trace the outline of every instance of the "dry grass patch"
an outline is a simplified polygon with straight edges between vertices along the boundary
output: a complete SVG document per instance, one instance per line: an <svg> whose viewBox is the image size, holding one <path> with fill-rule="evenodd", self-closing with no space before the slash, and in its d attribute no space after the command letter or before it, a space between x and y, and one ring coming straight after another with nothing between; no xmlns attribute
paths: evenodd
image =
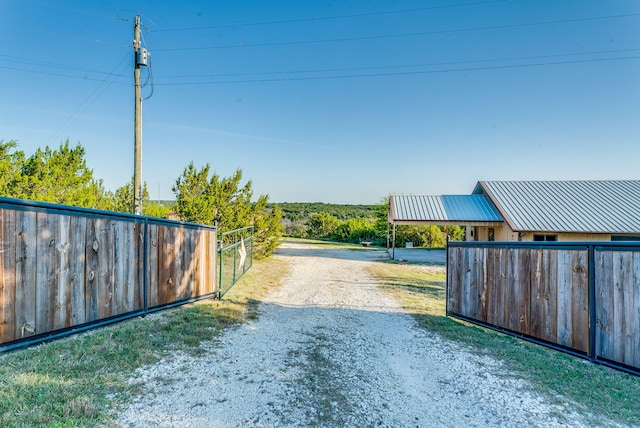
<svg viewBox="0 0 640 428"><path fill-rule="evenodd" d="M202 341L209 340L222 333L224 329L256 315L257 304L270 290L279 285L288 268L286 262L277 257L253 262L253 267L225 297L222 301L208 300L110 326L37 346L0 355L0 427L24 427L39 426L62 427L91 426L113 426L113 412L132 395L137 393L139 386L129 384L128 380L136 368L158 362L161 358L178 349L197 354L204 352L200 346Z"/></svg>

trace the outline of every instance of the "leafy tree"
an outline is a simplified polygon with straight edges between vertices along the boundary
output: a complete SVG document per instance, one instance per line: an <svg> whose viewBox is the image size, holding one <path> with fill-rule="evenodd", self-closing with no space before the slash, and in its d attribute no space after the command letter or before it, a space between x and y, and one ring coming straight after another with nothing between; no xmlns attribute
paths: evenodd
<svg viewBox="0 0 640 428"><path fill-rule="evenodd" d="M0 196L11 197L19 197L19 196L16 190L21 177L21 169L25 156L22 151L17 151L17 142L13 140L6 142L0 139Z"/></svg>
<svg viewBox="0 0 640 428"><path fill-rule="evenodd" d="M132 178L130 182L116 190L110 199L111 201L109 208L114 211L133 214L134 212L134 190L134 178ZM146 181L143 185L142 194L143 202L142 206L143 210L143 215L153 217L166 218L171 209L170 207L153 202L150 201L149 193Z"/></svg>
<svg viewBox="0 0 640 428"><path fill-rule="evenodd" d="M176 198L175 209L181 219L192 222L211 225L217 222L220 231L224 232L251 225L254 226L255 240L254 254L259 257L268 255L274 250L282 233L282 226L280 222L282 213L277 206L267 210L268 195L261 195L255 203L250 202L253 196L251 180L242 186L242 173L239 169L231 177L221 177L215 173L210 174L211 169L209 163L198 170L192 162L185 168L173 187Z"/></svg>
<svg viewBox="0 0 640 428"><path fill-rule="evenodd" d="M334 235L335 239L342 242L351 242L356 243L364 241L371 241L376 235L376 233L373 220L361 217L356 218L348 219L338 226Z"/></svg>
<svg viewBox="0 0 640 428"><path fill-rule="evenodd" d="M466 233L466 229L464 227L458 226L449 226L448 229L449 237L451 241L461 241L465 240Z"/></svg>
<svg viewBox="0 0 640 428"><path fill-rule="evenodd" d="M153 202L148 202L147 204L143 204L143 215L151 217L163 218L167 218L167 216L171 211L171 207Z"/></svg>
<svg viewBox="0 0 640 428"><path fill-rule="evenodd" d="M307 233L309 237L320 238L327 238L334 235L341 222L337 217L325 212L320 212L322 213L315 214L311 217L307 225Z"/></svg>
<svg viewBox="0 0 640 428"><path fill-rule="evenodd" d="M24 161L21 167L21 177L15 189L17 197L25 199L91 208L101 208L106 205L105 192L101 180L93 179L93 170L87 167L84 148L78 143L73 149L66 140L56 151L46 146L44 150L39 149L30 157Z"/></svg>

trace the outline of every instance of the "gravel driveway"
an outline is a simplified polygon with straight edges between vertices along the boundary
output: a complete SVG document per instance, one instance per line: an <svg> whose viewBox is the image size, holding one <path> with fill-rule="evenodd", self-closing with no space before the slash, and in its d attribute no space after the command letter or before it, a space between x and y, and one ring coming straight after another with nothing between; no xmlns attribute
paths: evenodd
<svg viewBox="0 0 640 428"><path fill-rule="evenodd" d="M287 242L279 248L276 257L285 257L291 264L291 273L282 287L271 294L262 305L260 318L230 330L208 345L204 358L176 354L157 365L139 370L133 382L146 383L146 393L132 401L118 421L121 426L144 427L180 427L363 426L405 427L565 426L554 414L567 414L566 409L557 408L538 395L523 381L509 375L498 362L487 357L473 355L469 350L423 330L390 298L379 290L374 279L364 272L366 264L389 256L383 251L352 251L340 249L321 249L315 246ZM572 415L571 426L584 426L576 416Z"/></svg>

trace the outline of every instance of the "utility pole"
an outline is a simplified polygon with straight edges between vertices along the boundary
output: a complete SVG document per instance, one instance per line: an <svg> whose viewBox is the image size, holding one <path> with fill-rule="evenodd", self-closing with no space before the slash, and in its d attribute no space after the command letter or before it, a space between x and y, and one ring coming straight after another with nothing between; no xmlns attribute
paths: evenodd
<svg viewBox="0 0 640 428"><path fill-rule="evenodd" d="M134 85L135 89L134 126L134 205L134 212L137 216L142 214L142 188L141 179L142 173L141 169L142 141L142 105L140 79L140 65L146 65L146 56L143 64L141 64L142 51L140 44L140 16L136 15L134 23L134 38L133 42L134 52Z"/></svg>

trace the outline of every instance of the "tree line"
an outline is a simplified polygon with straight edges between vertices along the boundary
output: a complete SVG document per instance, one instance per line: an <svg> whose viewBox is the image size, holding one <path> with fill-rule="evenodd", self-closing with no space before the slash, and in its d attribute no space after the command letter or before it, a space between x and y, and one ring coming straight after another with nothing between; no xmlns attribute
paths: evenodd
<svg viewBox="0 0 640 428"><path fill-rule="evenodd" d="M0 140L0 196L133 214L133 180L112 192L104 188L103 180L95 178L85 159L85 149L79 144L71 146L68 140L55 149L49 147L39 148L30 157L18 148L17 142ZM246 226L254 226L254 255L258 257L267 256L275 250L283 230L281 223L282 214L277 204L267 207L268 195L262 195L253 203L252 181L243 182L242 171L238 170L230 177L222 177L211 171L211 166L207 164L199 169L191 162L177 179L172 189L176 196L176 201L170 205L150 201L146 182L143 186L143 215L164 218L172 211L182 221L211 225L217 223L219 231L223 232Z"/></svg>
<svg viewBox="0 0 640 428"><path fill-rule="evenodd" d="M392 233L387 221L388 207L388 197L375 205L349 205L314 203L279 203L283 213L282 222L285 235L299 238L322 239L354 243L369 242L375 245L386 245L387 237ZM446 246L447 233L451 240L465 240L465 228L458 226L416 226L402 225L396 227L396 245L403 246L408 242L412 242L415 247L437 248Z"/></svg>

